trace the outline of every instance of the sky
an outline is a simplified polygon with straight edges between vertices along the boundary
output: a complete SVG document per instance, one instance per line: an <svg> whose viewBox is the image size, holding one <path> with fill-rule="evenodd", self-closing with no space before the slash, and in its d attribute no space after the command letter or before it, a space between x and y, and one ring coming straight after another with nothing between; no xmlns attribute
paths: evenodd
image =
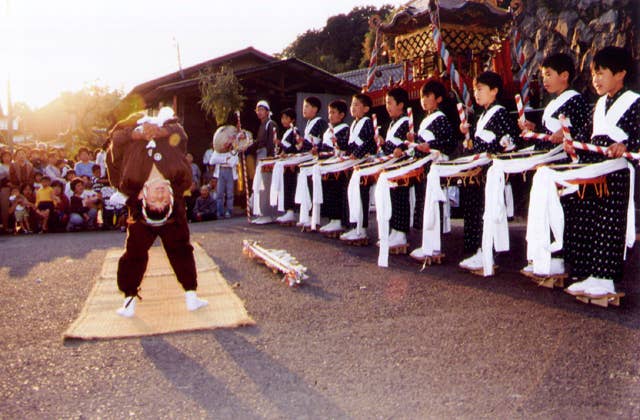
<svg viewBox="0 0 640 420"><path fill-rule="evenodd" d="M64 91L77 91L87 84L97 84L128 92L136 85L178 70L176 39L179 46L182 66L187 67L250 46L268 54L280 52L306 30L322 28L330 16L349 12L353 7L369 5L379 7L385 4L398 5L402 3L385 0L328 0L304 2L297 0L253 1L213 0L0 0L0 103L6 112L8 79L10 80L12 102L24 102L33 108L44 106Z"/></svg>

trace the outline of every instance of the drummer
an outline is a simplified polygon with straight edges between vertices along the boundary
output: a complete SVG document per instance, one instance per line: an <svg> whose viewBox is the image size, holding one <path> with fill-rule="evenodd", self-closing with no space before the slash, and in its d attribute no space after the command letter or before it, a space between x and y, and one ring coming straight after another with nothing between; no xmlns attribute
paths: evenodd
<svg viewBox="0 0 640 420"><path fill-rule="evenodd" d="M283 135L281 140L276 140L282 154L289 155L301 153L302 146L295 141L300 137L297 129L294 124L297 118L297 114L295 110L291 108L287 108L281 112L281 124L286 130ZM284 201L285 213L276 219L277 223L291 223L296 221L295 210L295 201L294 203L297 175L296 171L288 170L284 172Z"/></svg>
<svg viewBox="0 0 640 420"><path fill-rule="evenodd" d="M328 218L330 222L323 226L319 229L321 233L329 233L343 230L343 222L346 212L344 202L346 186L348 181L346 174L342 173L336 174L336 178L330 178L322 181L323 197L323 201L321 215ZM349 127L344 121L348 109L345 101L341 100L334 100L328 106L329 126L323 135L321 143L317 146L318 156L323 157L334 156L344 152L347 148L349 140Z"/></svg>
<svg viewBox="0 0 640 420"><path fill-rule="evenodd" d="M421 89L420 103L426 114L420 125L416 134L410 132L407 137L410 141L414 141L419 144L416 148L416 156L421 157L426 156L430 149L434 149L439 151L445 155L450 155L455 151L457 144L455 137L453 135L451 125L446 115L439 109L446 97L446 89L442 83L434 80L430 80L423 85ZM424 208L425 190L425 181L416 184L416 203L414 219L414 227L418 228L422 228L422 224ZM422 259L427 256L420 247L411 252L412 258ZM425 165L425 174L429 172L430 164Z"/></svg>
<svg viewBox="0 0 640 420"><path fill-rule="evenodd" d="M259 100L256 105L255 112L260 122L255 142L247 148L245 154L250 154L255 153L257 159L272 157L274 156L274 150L275 146L273 140L274 136L273 133L277 126L275 122L271 118L272 115L269 104L266 100ZM272 223L276 214L276 209L270 206L268 194L261 194L260 199L260 212L263 215L252 220L251 223L258 224L265 224ZM265 190L268 191L271 183L271 173L263 173L262 177Z"/></svg>
<svg viewBox="0 0 640 420"><path fill-rule="evenodd" d="M515 150L515 140L518 136L518 129L516 123L511 117L505 107L497 103L504 85L500 76L496 72L486 71L477 76L474 81L474 96L477 104L482 111L473 128L466 124L460 124L460 129L463 134L472 133L472 148L465 150L466 155L486 152L491 153L501 153ZM468 183L462 186L460 193L460 201L463 209L464 231L464 254L472 256L463 260L458 266L468 270L478 270L483 267L482 248L481 250L484 206L484 185Z"/></svg>
<svg viewBox="0 0 640 420"><path fill-rule="evenodd" d="M391 120L384 139L378 134L376 141L385 155L393 155L399 158L403 156L408 147L405 143L409 129L409 119L406 114L406 108L409 103L409 97L407 91L401 88L392 88L386 93L385 100L385 106ZM391 190L391 202L392 206L391 219L391 229L389 239L389 248L407 245L407 234L410 228L410 190L408 186L399 186Z"/></svg>
<svg viewBox="0 0 640 420"><path fill-rule="evenodd" d="M354 119L350 128L349 140L347 145L346 152L353 158L361 159L368 154L375 155L376 151L375 136L372 120L367 116L373 105L371 98L364 93L357 93L352 98L350 109L351 114ZM363 206L363 226L366 230L368 226L368 209L370 197L370 185L360 185L360 199ZM366 231L359 232L356 228L355 224L350 224L352 229L340 236L340 239L346 241L355 241L367 238ZM348 206L348 199L344 198L344 206ZM349 220L342 220L346 227Z"/></svg>

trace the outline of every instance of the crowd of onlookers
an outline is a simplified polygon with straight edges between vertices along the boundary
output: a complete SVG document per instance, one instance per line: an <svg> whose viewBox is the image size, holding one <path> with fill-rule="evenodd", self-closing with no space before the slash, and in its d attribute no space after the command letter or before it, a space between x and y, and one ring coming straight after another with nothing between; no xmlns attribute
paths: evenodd
<svg viewBox="0 0 640 420"><path fill-rule="evenodd" d="M70 159L62 149L18 148L13 153L7 148L0 148L0 216L1 232L8 234L22 234L90 230L126 230L127 208L120 200L109 200L117 191L109 182L106 170L106 151L102 149L90 150L86 148L79 149L77 155ZM191 191L185 193L189 218L192 222L218 219L218 206L215 193L216 181L212 175L212 167L203 164L204 171L194 162L192 154L186 154L192 168L193 180ZM220 215L230 217L229 213Z"/></svg>

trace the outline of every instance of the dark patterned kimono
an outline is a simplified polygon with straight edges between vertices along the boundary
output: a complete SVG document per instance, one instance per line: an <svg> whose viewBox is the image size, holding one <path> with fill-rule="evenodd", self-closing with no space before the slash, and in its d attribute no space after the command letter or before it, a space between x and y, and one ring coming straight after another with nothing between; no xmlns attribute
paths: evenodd
<svg viewBox="0 0 640 420"><path fill-rule="evenodd" d="M375 142L374 135L375 135L372 120L366 116L358 120L354 120L351 125L349 138L345 150L347 154L359 159L369 155L375 155L377 147ZM368 228L368 220L370 193L370 185L364 185L360 184L360 196L363 212L363 227ZM348 179L343 190L343 197L344 209L342 219L343 225L355 228L355 224L349 224L348 194L348 190L349 179ZM349 172L349 178L353 172Z"/></svg>
<svg viewBox="0 0 640 420"><path fill-rule="evenodd" d="M285 195L284 200L284 205L285 211L291 210L295 210L296 205L295 202L295 192L297 181L298 169L288 168L284 172L284 191ZM292 126L286 130L282 137L281 144L281 152L287 154L295 154L302 152L298 149L296 139L299 134L297 128Z"/></svg>
<svg viewBox="0 0 640 420"><path fill-rule="evenodd" d="M492 153L501 153L505 151L505 145L513 142L517 138L519 131L515 122L504 107L494 103L485 109L476 122L473 138L473 148L469 154L473 154L485 152ZM484 209L484 185L472 184L468 183L460 188L460 199L463 211L464 229L464 254L474 253L481 247Z"/></svg>
<svg viewBox="0 0 640 420"><path fill-rule="evenodd" d="M566 90L549 102L545 108L542 119L542 132L546 134L553 134L562 128L558 117L562 114L567 118L570 124L570 131L573 139L582 141L590 137L592 124L590 106L580 94L574 90ZM535 139L534 144L535 150L550 150L557 146L551 142Z"/></svg>
<svg viewBox="0 0 640 420"><path fill-rule="evenodd" d="M606 175L609 194L597 197L593 188L586 188L584 199L573 197L573 225L574 236L570 249L565 249L565 257L570 265L570 277L582 278L590 276L619 282L622 278L623 272L628 201L634 198L629 196L630 174L628 168ZM628 151L635 152L640 151L640 96L626 89L623 89L612 97L604 96L599 99L593 112L593 132L590 143L607 148L616 141L626 145ZM581 163L593 163L605 161L608 157L595 153L577 150Z"/></svg>
<svg viewBox="0 0 640 420"><path fill-rule="evenodd" d="M392 213L390 225L391 229L407 233L410 228L410 188L407 186L399 186L391 189L390 193L392 206ZM407 140L407 136L409 129L409 120L407 116L402 116L399 118L391 121L385 138L385 142L382 147L382 150L385 155L391 155L397 147L405 151L408 147L403 143Z"/></svg>
<svg viewBox="0 0 640 420"><path fill-rule="evenodd" d="M346 185L348 178L344 172L332 174L326 179L322 180L323 198L323 202L321 208L321 215L332 220L339 219L343 220L344 212L343 190L346 189ZM349 139L349 126L343 122L334 127L331 124L324 133L321 142L318 146L319 153L335 153L337 149L342 150L346 149ZM333 136L336 140L335 148L333 142Z"/></svg>
<svg viewBox="0 0 640 420"><path fill-rule="evenodd" d="M419 127L416 138L416 143L429 143L430 148L437 150L446 155L449 155L454 152L457 146L456 140L453 136L451 126L446 116L443 112L436 110L424 118ZM424 175L422 179L414 181L416 200L414 215L414 228L418 229L422 229L422 225L424 208L426 183L426 176L431 166L431 162L424 166ZM427 155L416 150L416 157L421 158Z"/></svg>
<svg viewBox="0 0 640 420"><path fill-rule="evenodd" d="M301 151L304 152L309 151L314 147L312 146L317 146L321 143L323 134L328 129L328 124L325 120L318 116L307 121L303 135L304 139Z"/></svg>

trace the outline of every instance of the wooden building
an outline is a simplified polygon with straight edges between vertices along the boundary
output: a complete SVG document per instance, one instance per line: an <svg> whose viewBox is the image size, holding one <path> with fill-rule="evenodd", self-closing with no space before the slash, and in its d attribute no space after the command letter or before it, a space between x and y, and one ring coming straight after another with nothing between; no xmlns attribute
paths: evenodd
<svg viewBox="0 0 640 420"><path fill-rule="evenodd" d="M124 100L133 102L146 109L156 109L164 105L172 105L181 120L190 139L189 150L194 156L196 162L200 162L205 150L210 146L213 133L216 127L214 119L205 115L200 106L199 75L202 70L210 67L216 72L223 65L233 70L243 88L243 95L247 97L241 116L243 127L256 132L259 123L254 111L257 100L265 99L270 103L275 119L279 124L278 112L287 107L293 107L301 117L301 99L306 95L314 94L320 96L324 101L334 97L347 97L359 91L360 87L338 78L323 70L295 58L280 60L250 47L242 50L207 61L141 84L134 87Z"/></svg>

